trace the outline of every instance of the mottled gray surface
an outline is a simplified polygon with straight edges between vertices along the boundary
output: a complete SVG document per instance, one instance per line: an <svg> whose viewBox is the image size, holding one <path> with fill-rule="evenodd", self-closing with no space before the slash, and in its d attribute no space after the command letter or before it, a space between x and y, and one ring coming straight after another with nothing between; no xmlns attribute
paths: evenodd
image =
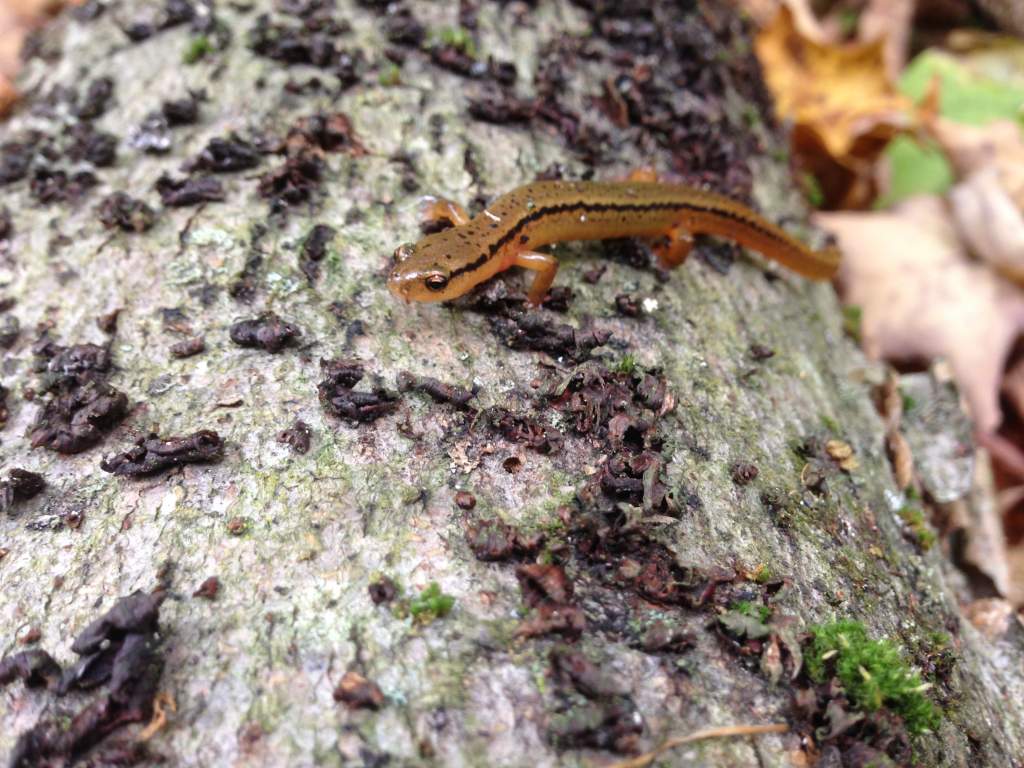
<svg viewBox="0 0 1024 768"><path fill-rule="evenodd" d="M417 195L402 191L398 151L410 155L420 187L467 201L505 191L557 160L583 171L555 134L465 121L464 80L410 57L397 88L365 83L339 96L290 97L280 86L311 74L250 55L243 39L258 12L222 11L236 38L232 49L189 68L178 63L190 33L182 27L131 47L114 25L133 13L120 5L89 25L60 19L46 38L60 60L30 63L24 82L40 92L107 73L117 79L116 105L97 124L121 135L164 99L204 86L211 95L198 126L176 130L174 154L155 160L121 146L117 167L101 172L104 186L76 208L37 206L23 182L2 191L18 230L0 272L25 333L4 359L2 382L13 389L11 421L0 435L3 464L44 472L48 490L0 522L0 651L11 652L27 627L41 629L41 645L68 663L72 637L119 596L155 586L161 564L173 561L172 596L162 610L167 666L160 688L173 694L179 709L150 745L179 765L362 765L389 754L392 765L581 765L607 761L607 753L558 752L545 739L552 702L547 640L517 641L512 635L525 609L510 565L477 563L465 544L455 490L472 489L480 512L533 528L559 529L556 514L594 470L595 455L577 440L553 458L466 430L463 417L420 396L405 397L396 415L353 430L325 416L316 399L319 357L358 355L391 386L402 368L481 388L480 403L527 405L540 357L502 347L480 315L433 306L399 306L383 287L388 253L417 234ZM597 286L580 280L602 252L594 245L565 247L559 281L577 292L568 321L612 331L620 346L598 353L613 362L628 350L640 364L663 366L677 405L667 420L670 486L701 503L655 528L684 565L754 569L761 564L790 580L777 608L804 624L849 615L907 643L958 623L955 596L944 586L942 552L918 553L893 511L901 505L882 447L882 428L869 400L867 365L843 333L833 289L786 275L770 281L755 258L741 260L725 277L695 258L663 285L651 275L613 262ZM226 294L250 253L253 228L267 217L252 172L225 177L227 202L165 212L147 235L108 234L95 220L93 206L107 190L122 189L158 203L151 184L217 135L281 130L311 111L311 104L349 114L365 156L328 155L327 199L271 228L258 244L266 262L251 309ZM785 721L792 691L746 669L704 629L707 617L682 615L700 636L682 671L592 629L578 645L629 690L645 722L643 746L708 725ZM30 346L35 323L51 319L58 342L103 342L94 318L122 307L111 380L137 407L103 446L70 458L28 448L24 433L36 410L19 392L32 383ZM921 765L1005 766L1024 751L1024 685L1019 644L1003 643L998 655L962 620L957 633L956 700L939 735L918 742ZM99 459L149 429L174 434L216 428L229 442L224 462L137 482L100 472ZM508 23L517 6L483 5L480 49L519 63L520 83L529 83L539 41L584 29L582 12L567 2L541 2L521 26ZM666 764L705 766L795 766L795 736L701 743L666 757ZM371 604L366 584L383 572L414 592L435 580L458 601L452 615L423 628ZM856 450L860 469L829 481L830 495L818 498L803 488L793 446L832 427ZM274 355L232 346L227 337L231 321L270 308L303 327L303 346ZM0 692L0 755L35 721L48 697L15 684ZM332 687L351 665L379 683L390 702L378 713L349 713L332 700ZM181 306L208 342L205 355L171 360L159 310ZM340 230L313 289L297 268L297 247L313 222L329 222ZM759 161L759 202L776 216L795 213L783 162ZM379 58L379 17L340 2L354 29L351 40ZM274 437L299 416L315 429L311 453L296 457ZM640 320L617 317L611 299L625 289L656 298L655 311ZM626 140L601 175L613 177L649 158ZM54 118L26 111L0 128L0 139L35 124L51 130ZM419 2L414 9L432 28L454 23L454 11ZM755 463L761 472L751 486L735 486L728 469L736 461ZM32 526L71 510L85 514L78 530ZM210 574L222 581L216 603L190 597ZM351 336L327 306L336 300L346 321L362 320L366 334ZM747 351L753 342L772 348L776 356L755 367ZM760 501L765 492L785 501L784 525ZM249 524L243 535L231 535L227 523L238 516ZM518 475L501 468L511 454L524 462ZM207 307L197 297L204 284L218 289ZM606 607L583 603L595 626ZM465 168L467 152L475 159L479 186Z"/></svg>

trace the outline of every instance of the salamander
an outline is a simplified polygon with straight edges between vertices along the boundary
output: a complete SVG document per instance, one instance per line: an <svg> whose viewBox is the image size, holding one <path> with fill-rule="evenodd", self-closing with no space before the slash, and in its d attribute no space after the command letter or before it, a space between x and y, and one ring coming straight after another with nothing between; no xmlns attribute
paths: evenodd
<svg viewBox="0 0 1024 768"><path fill-rule="evenodd" d="M652 238L652 246L662 265L668 269L680 265L693 247L693 236L703 234L727 237L810 279L827 280L837 272L840 253L833 247L811 249L747 207L727 197L683 185L634 180L618 182L572 181L541 181L525 185L503 195L472 219L460 205L447 200L433 200L428 209L429 216L447 220L454 226L426 236L415 244L402 244L395 250L395 264L387 282L392 293L407 301L444 301L456 298L500 272L517 265L535 273L527 299L533 306L539 305L552 284L558 268L556 257L535 250L545 245L563 241L637 237Z"/></svg>

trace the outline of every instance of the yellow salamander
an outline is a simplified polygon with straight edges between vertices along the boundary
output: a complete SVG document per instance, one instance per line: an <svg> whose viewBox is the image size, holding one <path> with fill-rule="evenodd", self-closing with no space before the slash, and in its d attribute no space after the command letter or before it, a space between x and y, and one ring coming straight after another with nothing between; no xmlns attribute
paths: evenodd
<svg viewBox="0 0 1024 768"><path fill-rule="evenodd" d="M693 245L693 235L705 234L726 237L769 258L806 277L819 280L831 279L839 265L839 252L832 247L814 251L745 206L726 197L687 186L646 181L603 182L583 181L543 181L524 185L500 197L471 220L463 208L447 200L434 200L428 213L434 218L448 219L454 226L422 238L417 244L401 244L395 251L396 263L387 283L393 294L407 301L441 301L455 299L499 272L517 266L536 272L528 296L531 305L539 305L553 282L558 266L556 258L535 249L555 242L633 237L655 238L652 245L662 265L669 268L682 264Z"/></svg>

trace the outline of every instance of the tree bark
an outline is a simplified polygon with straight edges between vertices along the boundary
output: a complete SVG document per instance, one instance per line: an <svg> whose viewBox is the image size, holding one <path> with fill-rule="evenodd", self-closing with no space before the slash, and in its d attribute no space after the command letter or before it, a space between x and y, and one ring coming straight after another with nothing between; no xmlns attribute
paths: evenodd
<svg viewBox="0 0 1024 768"><path fill-rule="evenodd" d="M69 665L73 638L124 595L162 589L160 690L170 694L177 709L147 743L175 765L594 765L712 725L789 723L790 732L749 738L708 740L660 757L664 764L810 766L820 750L793 699L806 686L784 644L741 642L716 618L745 600L770 606L776 631L798 635L833 617L863 620L873 636L893 638L912 663L923 667L933 637L947 633L951 661L930 694L944 706L942 725L912 741L916 765L1018 765L1024 751L1024 668L1016 625L988 638L961 617L957 602L967 593L939 546L924 552L896 513L903 503L883 447L884 428L870 400L876 374L843 331L841 311L830 285L812 284L721 243L701 242L690 261L667 277L634 259L628 243L560 246L557 286L572 289L567 309L521 313L521 277L488 288L489 304L400 305L384 287L391 251L417 238L420 196L442 193L478 210L480 203L542 173L619 178L641 164L748 199L765 214L812 239L792 188L782 131L772 122L749 45L749 30L719 3L406 3L410 16L371 2L283 12L264 0L161 29L167 9L111 4L94 19L100 5L60 18L35 43L20 110L0 131L7 142L34 142L29 177L3 186L12 217L0 279L23 331L5 354L2 378L11 414L1 437L5 468L19 467L44 474L47 488L0 517L0 617L6 654L20 651L25 634ZM35 344L44 325L56 344L109 343L114 368L100 377L126 394L129 414L98 445L69 456L29 444L42 405L54 396L33 364L55 359ZM232 132L265 153L221 180L224 200L183 207L161 206L155 189L161 174L183 178L182 164ZM222 461L187 465L143 478L104 472L99 461L152 431L164 437L214 429L226 442ZM0 754L11 754L20 734L89 700L14 683L0 693ZM170 128L168 155L147 154L128 143L132 130L167 101L204 89L197 124ZM117 160L81 195L42 166L74 172L99 158L70 159L65 145L86 143L75 131L111 132ZM232 324L270 310L302 331L277 353L232 342ZM104 227L96 207L114 191L145 200L157 212L144 233ZM366 371L353 399L345 384L325 388L325 400L352 406L358 419L342 419L322 406L317 386L331 371L318 360L356 359ZM408 385L397 391L401 370L477 391L467 407ZM312 447L305 455L277 440L298 418L312 427ZM858 465L844 472L820 450L829 438L850 445ZM269 23L316 30L288 48L265 38ZM319 262L307 241L316 223L336 230ZM205 337L205 353L178 360L170 347L192 336ZM434 582L456 601L448 614L419 596ZM110 77L114 94L97 110L90 83ZM648 640L661 621L681 638L674 646ZM352 678L332 697L347 671L377 683L382 702ZM383 575L398 583L401 595L379 605ZM207 577L217 576L212 600L193 595ZM119 309L113 335L93 321Z"/></svg>

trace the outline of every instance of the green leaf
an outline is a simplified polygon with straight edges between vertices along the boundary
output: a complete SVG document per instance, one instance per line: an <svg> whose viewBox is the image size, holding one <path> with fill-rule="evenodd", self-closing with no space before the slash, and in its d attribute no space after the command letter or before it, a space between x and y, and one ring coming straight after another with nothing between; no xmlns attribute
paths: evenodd
<svg viewBox="0 0 1024 768"><path fill-rule="evenodd" d="M875 208L887 208L900 201L912 196L922 194L942 194L953 185L955 178L951 164L942 152L936 148L924 145L912 137L904 135L894 138L887 147L884 154L889 164L890 184L887 193L875 202Z"/></svg>
<svg viewBox="0 0 1024 768"><path fill-rule="evenodd" d="M998 119L1013 119L1024 125L1024 86L1012 81L998 81L950 54L930 49L921 53L910 62L900 79L899 88L904 94L916 101L923 99L935 77L940 81L940 115L956 122L981 126Z"/></svg>

